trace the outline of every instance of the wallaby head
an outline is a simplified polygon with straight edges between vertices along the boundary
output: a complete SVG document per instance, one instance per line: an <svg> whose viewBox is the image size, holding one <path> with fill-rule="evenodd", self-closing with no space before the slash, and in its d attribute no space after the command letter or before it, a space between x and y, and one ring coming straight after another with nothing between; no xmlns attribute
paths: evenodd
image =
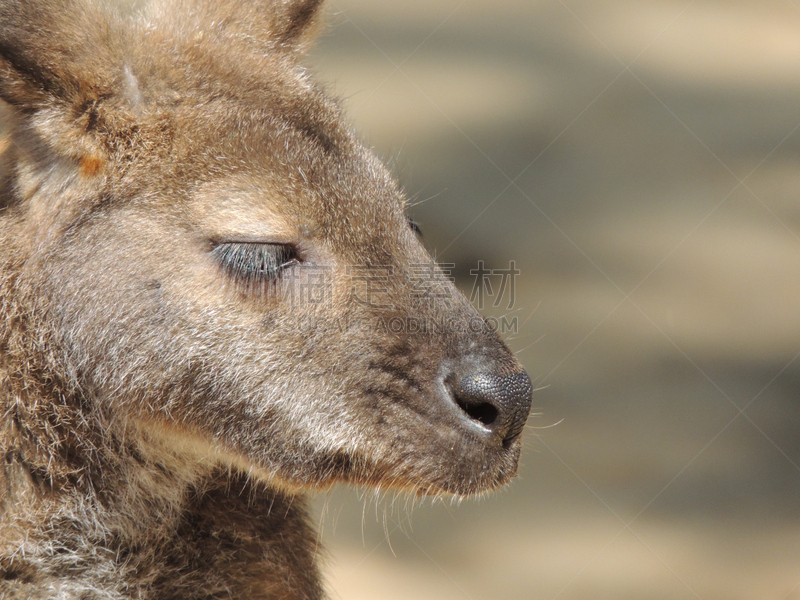
<svg viewBox="0 0 800 600"><path fill-rule="evenodd" d="M4 412L0 447L25 465L34 481L51 489L105 488L122 453L142 464L158 463L164 481L174 471L188 481L205 466L227 466L288 492L345 482L403 489L422 494L476 494L506 483L516 471L522 430L530 409L531 383L518 362L426 253L404 212L405 199L394 178L343 122L340 108L311 81L297 61L318 14L318 0L155 0L128 4L65 0L0 0L0 91L7 135L0 179L0 407Z"/></svg>

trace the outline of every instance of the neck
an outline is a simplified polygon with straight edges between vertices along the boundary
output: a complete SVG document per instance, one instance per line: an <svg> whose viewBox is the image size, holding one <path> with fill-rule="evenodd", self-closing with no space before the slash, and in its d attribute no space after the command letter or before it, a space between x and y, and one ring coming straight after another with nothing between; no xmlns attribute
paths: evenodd
<svg viewBox="0 0 800 600"><path fill-rule="evenodd" d="M162 432L149 436L140 424L106 418L101 411L82 408L82 402L60 395L32 398L10 388L8 374L4 373L2 403L6 416L0 429L0 449L5 460L0 467L0 597L13 599L49 597L56 588L67 598L81 598L91 590L103 590L99 596L118 599L186 597L320 599L321 595L314 560L316 539L307 522L304 500L254 480L213 460L198 460L197 454L169 445Z"/></svg>

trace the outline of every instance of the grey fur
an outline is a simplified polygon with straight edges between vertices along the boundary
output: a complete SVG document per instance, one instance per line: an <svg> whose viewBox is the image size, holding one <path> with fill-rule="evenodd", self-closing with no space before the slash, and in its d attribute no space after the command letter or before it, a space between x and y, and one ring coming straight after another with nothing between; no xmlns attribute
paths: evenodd
<svg viewBox="0 0 800 600"><path fill-rule="evenodd" d="M0 0L0 91L7 134L0 145L0 595L10 599L314 599L323 597L315 564L316 538L307 521L303 493L342 482L428 494L476 495L505 483L515 474L520 447L517 432L530 407L529 381L512 355L443 274L434 268L426 291L419 292L413 269L430 261L404 217L404 198L393 178L343 123L339 107L316 87L296 61L317 18L319 1L170 0L113 4L83 0ZM513 379L522 391L497 422L511 425L485 426L459 409L445 375L467 363L491 370L495 387ZM212 249L225 242L289 243L303 263L240 282L220 265ZM287 286L305 282L315 267L330 277L323 303L290 299ZM353 271L387 272L366 303L354 296ZM450 325L425 333L392 330L386 322L411 317Z"/></svg>

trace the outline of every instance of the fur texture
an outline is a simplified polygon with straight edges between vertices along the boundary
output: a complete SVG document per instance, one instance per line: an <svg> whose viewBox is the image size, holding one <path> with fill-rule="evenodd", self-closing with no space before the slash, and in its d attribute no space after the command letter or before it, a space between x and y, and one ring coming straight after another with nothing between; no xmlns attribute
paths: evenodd
<svg viewBox="0 0 800 600"><path fill-rule="evenodd" d="M297 61L318 16L317 0L160 0L107 4L85 0L0 0L0 94L6 133L0 152L0 598L10 599L315 599L323 597L314 563L315 537L307 522L302 492L341 482L401 489L412 493L472 495L505 484L515 473L520 448L519 435L530 408L530 381L504 345L432 262L406 221L402 192L383 166L343 123L339 107L316 87Z"/></svg>

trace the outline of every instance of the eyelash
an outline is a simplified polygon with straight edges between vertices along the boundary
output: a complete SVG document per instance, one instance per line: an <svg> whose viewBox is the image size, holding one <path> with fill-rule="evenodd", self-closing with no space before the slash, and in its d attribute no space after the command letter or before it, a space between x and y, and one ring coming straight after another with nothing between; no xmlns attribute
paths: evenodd
<svg viewBox="0 0 800 600"><path fill-rule="evenodd" d="M407 221L410 228L413 232L421 238L423 234L419 226L414 219L407 215Z"/></svg>
<svg viewBox="0 0 800 600"><path fill-rule="evenodd" d="M282 271L300 262L297 252L293 246L284 244L277 244L242 242L231 242L216 245L211 252L226 274L247 285L255 284L261 281L273 281L277 279Z"/></svg>

